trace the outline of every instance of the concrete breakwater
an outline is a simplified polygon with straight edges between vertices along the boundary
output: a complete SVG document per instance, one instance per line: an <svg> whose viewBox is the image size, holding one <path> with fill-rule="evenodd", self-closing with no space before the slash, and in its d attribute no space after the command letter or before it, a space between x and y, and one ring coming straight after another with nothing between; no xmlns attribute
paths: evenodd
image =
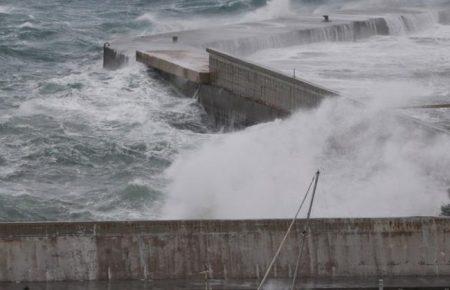
<svg viewBox="0 0 450 290"><path fill-rule="evenodd" d="M264 49L324 41L353 41L377 35L386 35L414 31L433 22L447 22L448 11L431 12L401 11L396 14L391 11L371 16L354 14L333 16L331 22L327 22L316 16L305 16L270 20L252 23L242 23L202 29L169 33L117 40L104 45L104 67L115 69L128 62L135 53L136 60L160 72L187 95L197 97L212 121L220 127L236 128L284 117L301 108L309 108L317 106L323 98L338 94L319 85L300 80L301 72L293 72L290 76L245 60L245 55Z"/></svg>
<svg viewBox="0 0 450 290"><path fill-rule="evenodd" d="M209 269L211 279L256 279L261 278L289 224L289 220L181 220L175 221L86 222L40 223L0 223L0 282L11 281L130 280L201 279L200 272ZM307 241L300 277L306 278L409 277L450 277L450 218L412 217L408 218L351 219L313 219ZM271 273L271 277L280 278L292 277L305 220L298 220Z"/></svg>
<svg viewBox="0 0 450 290"><path fill-rule="evenodd" d="M197 94L199 101L216 125L237 128L275 119L287 116L300 108L309 108L317 106L323 98L336 96L337 93L300 79L277 71L213 49L207 49L209 56L209 68L210 74L208 83L199 84Z"/></svg>
<svg viewBox="0 0 450 290"><path fill-rule="evenodd" d="M170 50L145 52L137 51L136 56L137 60L161 72L185 91L194 92L210 117L217 125L235 128L245 126L286 116L300 108L309 108L317 106L323 98L337 95L337 93L312 83L302 80L294 75L290 76L283 73L210 48L206 49L209 56L189 51Z"/></svg>
<svg viewBox="0 0 450 290"><path fill-rule="evenodd" d="M116 69L128 62L132 54L136 51L136 60L160 72L187 95L196 96L213 123L221 127L234 128L243 127L285 116L300 108L310 108L318 105L323 98L337 94L320 86L303 81L294 76L288 76L280 72L247 61L231 54L242 56L262 49L328 40L333 41L355 40L379 34L389 34L386 19L378 17L369 18L365 16L341 16L330 22L323 22L321 17L302 17L290 19L280 19L251 23L228 25L218 28L211 28L118 40L104 46L104 68ZM208 54L204 53L206 47Z"/></svg>
<svg viewBox="0 0 450 290"><path fill-rule="evenodd" d="M136 37L124 37L115 39L107 43L104 47L104 67L115 69L125 64L134 57L135 51L162 50L192 50L203 51L207 48L211 48L241 57L263 49L277 48L309 43L328 41L354 41L378 35L396 34L400 32L413 32L425 26L429 25L434 21L444 24L449 24L450 10L444 9L437 11L413 11L389 9L385 11L372 12L372 16L365 11L359 13L331 15L331 22L323 22L320 16L308 16L304 15L297 17L275 19L256 22L242 23L192 30L181 31ZM178 41L173 42L174 35Z"/></svg>
<svg viewBox="0 0 450 290"><path fill-rule="evenodd" d="M290 76L272 69L246 61L212 49L207 49L209 56L209 63L211 74L211 84L217 87L223 88L241 97L250 99L285 112L290 113L300 108L314 107L319 104L323 97L337 95L337 93L322 87L297 78L293 75Z"/></svg>
<svg viewBox="0 0 450 290"><path fill-rule="evenodd" d="M207 48L213 48L233 55L244 56L262 49L274 48L321 41L351 41L377 35L387 35L390 31L386 19L378 16L373 17L362 15L340 15L333 18L331 22L323 22L321 16L304 16L293 18L274 19L265 21L233 24L224 26L182 31L137 37L118 38L107 43L104 47L104 67L114 69L126 63L132 58L136 51L161 50L190 50L203 51ZM176 43L172 40L176 35Z"/></svg>

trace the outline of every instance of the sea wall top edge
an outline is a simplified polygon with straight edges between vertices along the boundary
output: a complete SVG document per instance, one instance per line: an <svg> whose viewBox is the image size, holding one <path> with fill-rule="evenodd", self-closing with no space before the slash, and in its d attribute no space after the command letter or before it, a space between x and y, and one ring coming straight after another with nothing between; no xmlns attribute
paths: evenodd
<svg viewBox="0 0 450 290"><path fill-rule="evenodd" d="M206 48L206 50L209 54L218 56L226 59L233 62L249 67L253 69L277 78L290 83L297 84L302 86L307 85L316 89L322 90L330 95L338 95L338 93L334 91L324 87L307 81L297 77L290 76L285 73L269 67L263 65L257 64L248 60L245 60L241 58L216 50L212 48Z"/></svg>
<svg viewBox="0 0 450 290"><path fill-rule="evenodd" d="M188 233L231 232L272 231L285 231L291 219L260 219L230 220L218 219L216 220L153 220L145 221L141 220L131 221L96 221L74 222L8 222L0 223L0 238L10 237L37 236L94 235L152 234ZM450 232L450 217L387 217L385 218L316 218L311 220L311 230L319 232L329 231L350 232L380 232L419 231L425 228L438 228ZM300 218L297 222L297 228L301 229L305 220Z"/></svg>

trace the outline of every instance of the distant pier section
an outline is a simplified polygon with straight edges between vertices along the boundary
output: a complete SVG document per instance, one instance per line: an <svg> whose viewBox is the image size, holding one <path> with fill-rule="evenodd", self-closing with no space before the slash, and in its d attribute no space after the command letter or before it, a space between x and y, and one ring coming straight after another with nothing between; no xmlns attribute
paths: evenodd
<svg viewBox="0 0 450 290"><path fill-rule="evenodd" d="M220 124L226 124L235 126L247 125L274 118L286 116L299 108L315 107L324 97L337 95L335 92L292 76L277 71L213 49L208 48L205 53L174 50L161 50L144 52L136 51L136 60L165 74L177 79L189 87L195 87L200 102L215 120Z"/></svg>
<svg viewBox="0 0 450 290"><path fill-rule="evenodd" d="M135 56L136 60L158 71L187 95L197 97L200 103L216 125L236 128L284 117L301 108L311 108L317 106L324 98L336 96L336 92L301 79L301 74L295 75L295 71L290 75L247 61L244 56L259 50L327 40L339 41L354 40L381 34L385 35L389 33L386 21L379 17L364 17L351 15L337 17L325 22L321 17L304 17L238 24L128 39L121 39L104 46L104 68L116 69L127 63Z"/></svg>
<svg viewBox="0 0 450 290"><path fill-rule="evenodd" d="M431 16L428 12L408 11L384 11L373 15L355 13L346 15L304 16L269 20L251 23L243 23L138 37L120 38L104 45L104 67L108 69L117 69L134 59L157 71L187 96L196 97L215 124L231 128L242 127L287 116L299 109L315 108L325 98L337 96L338 93L318 85L301 79L301 69L296 71L294 67L292 74L288 75L269 67L265 67L246 60L246 56L259 50L326 41L354 41L377 35L389 35L402 26L404 31L413 30L412 19L427 19ZM450 14L449 9L435 12L438 23L449 24Z"/></svg>

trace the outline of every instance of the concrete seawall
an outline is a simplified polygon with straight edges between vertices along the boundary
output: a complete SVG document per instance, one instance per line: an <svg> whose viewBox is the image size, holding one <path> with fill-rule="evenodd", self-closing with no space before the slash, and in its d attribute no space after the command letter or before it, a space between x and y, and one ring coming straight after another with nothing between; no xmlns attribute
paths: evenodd
<svg viewBox="0 0 450 290"><path fill-rule="evenodd" d="M337 95L337 93L319 86L277 71L213 49L207 49L209 56L210 84L200 84L198 91L198 99L210 117L216 125L232 128L243 127L287 116L300 108L309 108L317 106L323 98Z"/></svg>
<svg viewBox="0 0 450 290"><path fill-rule="evenodd" d="M209 56L209 63L211 75L211 84L218 87L223 88L233 93L238 96L250 99L254 101L277 109L283 111L291 113L300 108L305 108L317 106L324 97L337 95L337 93L322 87L283 73L263 66L252 63L212 49L207 49Z"/></svg>
<svg viewBox="0 0 450 290"><path fill-rule="evenodd" d="M416 31L419 27L438 21L445 24L449 19L447 10L437 11L396 10L391 9L369 12L348 11L349 14L331 15L331 21L323 21L322 17L315 15L275 19L250 23L239 23L228 25L138 37L121 38L114 41L104 47L104 67L115 69L128 62L132 55L136 54L136 60L160 72L186 95L197 97L213 123L220 128L235 129L287 116L300 108L309 108L317 106L323 98L338 94L318 85L301 80L301 71L297 71L296 75L287 75L272 69L245 60L244 56L263 49L284 47L301 44L328 41L354 41L377 35L384 35ZM209 56L205 53L205 49L209 52Z"/></svg>
<svg viewBox="0 0 450 290"><path fill-rule="evenodd" d="M189 51L175 51L171 50L161 51L136 52L136 60L141 62L161 72L172 83L188 95L195 94L215 125L231 128L243 127L287 116L300 108L309 108L317 106L323 98L337 95L337 93L317 85L277 71L213 49L207 49L207 54L193 54L197 56L192 58L193 53Z"/></svg>
<svg viewBox="0 0 450 290"><path fill-rule="evenodd" d="M119 222L51 223L0 223L0 281L110 280L133 279L153 280L168 279L198 279L206 264L214 279L251 279L260 278L273 255L289 224L289 220L203 220L199 221L151 221ZM301 277L323 278L344 277L393 277L397 276L442 277L450 276L450 218L415 218L343 219L313 219L305 251L304 262L301 269ZM283 278L292 277L298 251L300 235L305 221L299 220L289 238L271 274L272 277Z"/></svg>

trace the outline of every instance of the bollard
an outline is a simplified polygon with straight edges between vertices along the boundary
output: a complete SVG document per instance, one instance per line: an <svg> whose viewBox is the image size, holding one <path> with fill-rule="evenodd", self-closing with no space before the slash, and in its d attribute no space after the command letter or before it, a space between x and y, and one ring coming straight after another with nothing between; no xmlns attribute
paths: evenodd
<svg viewBox="0 0 450 290"><path fill-rule="evenodd" d="M379 288L378 286L379 290L383 290L384 288L384 286L383 279L379 279Z"/></svg>

